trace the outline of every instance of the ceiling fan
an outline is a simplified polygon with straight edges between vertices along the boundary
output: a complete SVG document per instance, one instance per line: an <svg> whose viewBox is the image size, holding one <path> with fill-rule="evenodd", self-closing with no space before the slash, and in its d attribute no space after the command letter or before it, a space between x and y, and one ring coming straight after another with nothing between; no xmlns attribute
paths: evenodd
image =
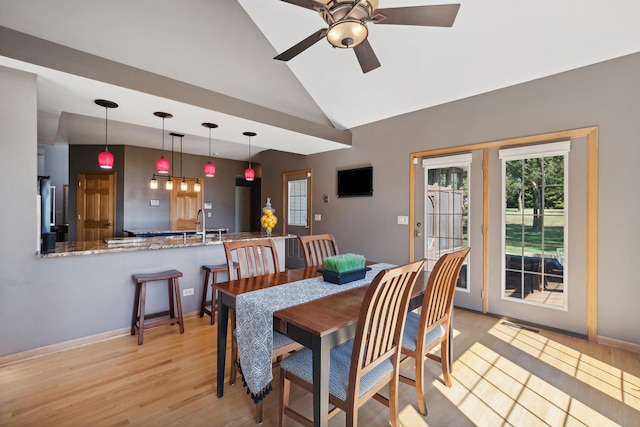
<svg viewBox="0 0 640 427"><path fill-rule="evenodd" d="M381 66L367 38L369 32L365 23L403 25L449 27L453 26L460 4L455 4L389 8L378 9L378 0L281 0L287 3L313 10L319 13L329 27L317 31L294 46L278 55L274 59L288 61L301 53L325 37L332 46L339 48L353 48L364 74Z"/></svg>

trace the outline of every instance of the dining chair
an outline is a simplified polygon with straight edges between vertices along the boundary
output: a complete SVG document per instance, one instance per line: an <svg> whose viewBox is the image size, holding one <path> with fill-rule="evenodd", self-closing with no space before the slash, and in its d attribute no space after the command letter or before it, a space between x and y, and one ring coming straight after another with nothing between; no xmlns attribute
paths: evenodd
<svg viewBox="0 0 640 427"><path fill-rule="evenodd" d="M334 406L329 413L329 419L341 410L346 411L346 426L358 426L358 408L369 399L373 398L389 407L391 426L399 426L398 399L399 352L410 296L417 277L422 270L424 264L423 260L401 266L384 270L378 273L366 291L359 315L354 339L348 341L331 349L329 367L329 403ZM290 407L289 402L291 383L295 383L308 391L312 391L312 352L308 347L294 353L280 363L280 409L279 422L282 427L289 417L305 425L313 425L313 421L308 419ZM389 384L388 398L377 393Z"/></svg>
<svg viewBox="0 0 640 427"><path fill-rule="evenodd" d="M338 248L334 237L330 234L322 234L316 235L298 236L305 256L305 267L316 266L323 264L324 258L339 254Z"/></svg>
<svg viewBox="0 0 640 427"><path fill-rule="evenodd" d="M257 239L259 240L239 241L232 242L224 241L223 243L227 261L228 272L230 280L254 277L280 272L277 250L272 239ZM273 357L279 362L283 356L301 347L301 345L284 335L274 331L273 344ZM230 319L233 330L231 346L231 356L230 385L235 384L237 375L239 359L237 341L235 334L235 312L230 309ZM263 403L262 399L255 403L255 419L258 424L262 423Z"/></svg>
<svg viewBox="0 0 640 427"><path fill-rule="evenodd" d="M415 380L400 374L400 381L415 387L419 409L422 415L427 415L426 402L424 396L424 359L428 358L441 363L444 382L447 387L451 387L451 379L448 352L450 347L449 334L451 314L456 286L463 263L471 248L467 248L443 255L437 261L429 275L420 314L413 311L408 313L404 331L401 352L404 357L401 361L401 365L415 359ZM440 356L429 353L440 343Z"/></svg>

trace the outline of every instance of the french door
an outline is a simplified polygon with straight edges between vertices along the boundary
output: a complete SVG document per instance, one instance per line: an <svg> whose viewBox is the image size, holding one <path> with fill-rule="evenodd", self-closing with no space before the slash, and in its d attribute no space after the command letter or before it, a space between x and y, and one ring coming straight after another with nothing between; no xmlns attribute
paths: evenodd
<svg viewBox="0 0 640 427"><path fill-rule="evenodd" d="M423 253L427 261L426 267L429 272L441 256L470 246L470 226L473 222L471 216L471 175L472 153L422 159L425 192L424 199L424 244ZM477 310L481 309L482 303L481 298L482 286L478 282L472 287L470 279L470 259L474 257L480 258L480 247L477 254L473 251L463 265L456 288L455 305Z"/></svg>

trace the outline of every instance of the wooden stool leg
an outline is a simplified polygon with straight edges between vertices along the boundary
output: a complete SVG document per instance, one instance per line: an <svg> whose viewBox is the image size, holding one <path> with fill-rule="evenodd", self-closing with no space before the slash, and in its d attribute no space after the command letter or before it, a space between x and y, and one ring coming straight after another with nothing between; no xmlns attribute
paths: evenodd
<svg viewBox="0 0 640 427"><path fill-rule="evenodd" d="M180 291L179 282L178 278L174 278L173 280L172 278L173 283L173 287L175 292L177 311L177 315L180 327L180 333L183 334L184 332L184 324L182 311Z"/></svg>
<svg viewBox="0 0 640 427"><path fill-rule="evenodd" d="M203 293L201 301L200 313L200 317L203 317L205 313L205 310L207 298L207 293L209 285L210 270L205 270L205 272L202 290L203 290Z"/></svg>
<svg viewBox="0 0 640 427"><path fill-rule="evenodd" d="M169 278L167 282L168 287L169 301L169 315L172 319L176 317L175 312L174 292L175 293L173 278ZM170 324L174 324L176 323L172 323Z"/></svg>
<svg viewBox="0 0 640 427"><path fill-rule="evenodd" d="M131 336L135 335L135 329L136 323L138 320L138 314L140 297L140 293L141 285L136 283L136 287L134 299L134 303L132 316L131 327Z"/></svg>
<svg viewBox="0 0 640 427"><path fill-rule="evenodd" d="M143 341L144 327L145 307L146 291L146 283L143 283L139 286L141 287L140 292L140 312L139 319L138 336L139 334L138 341L138 345L142 345Z"/></svg>

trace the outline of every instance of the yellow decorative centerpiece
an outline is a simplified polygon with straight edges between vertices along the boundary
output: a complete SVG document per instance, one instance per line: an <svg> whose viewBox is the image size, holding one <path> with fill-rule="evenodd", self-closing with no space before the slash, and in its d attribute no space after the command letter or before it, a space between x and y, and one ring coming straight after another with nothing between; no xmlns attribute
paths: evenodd
<svg viewBox="0 0 640 427"><path fill-rule="evenodd" d="M260 220L262 225L266 232L267 236L271 236L271 232L277 223L277 218L274 213L276 209L273 209L271 205L270 198L267 198L266 205L262 209L263 214Z"/></svg>

